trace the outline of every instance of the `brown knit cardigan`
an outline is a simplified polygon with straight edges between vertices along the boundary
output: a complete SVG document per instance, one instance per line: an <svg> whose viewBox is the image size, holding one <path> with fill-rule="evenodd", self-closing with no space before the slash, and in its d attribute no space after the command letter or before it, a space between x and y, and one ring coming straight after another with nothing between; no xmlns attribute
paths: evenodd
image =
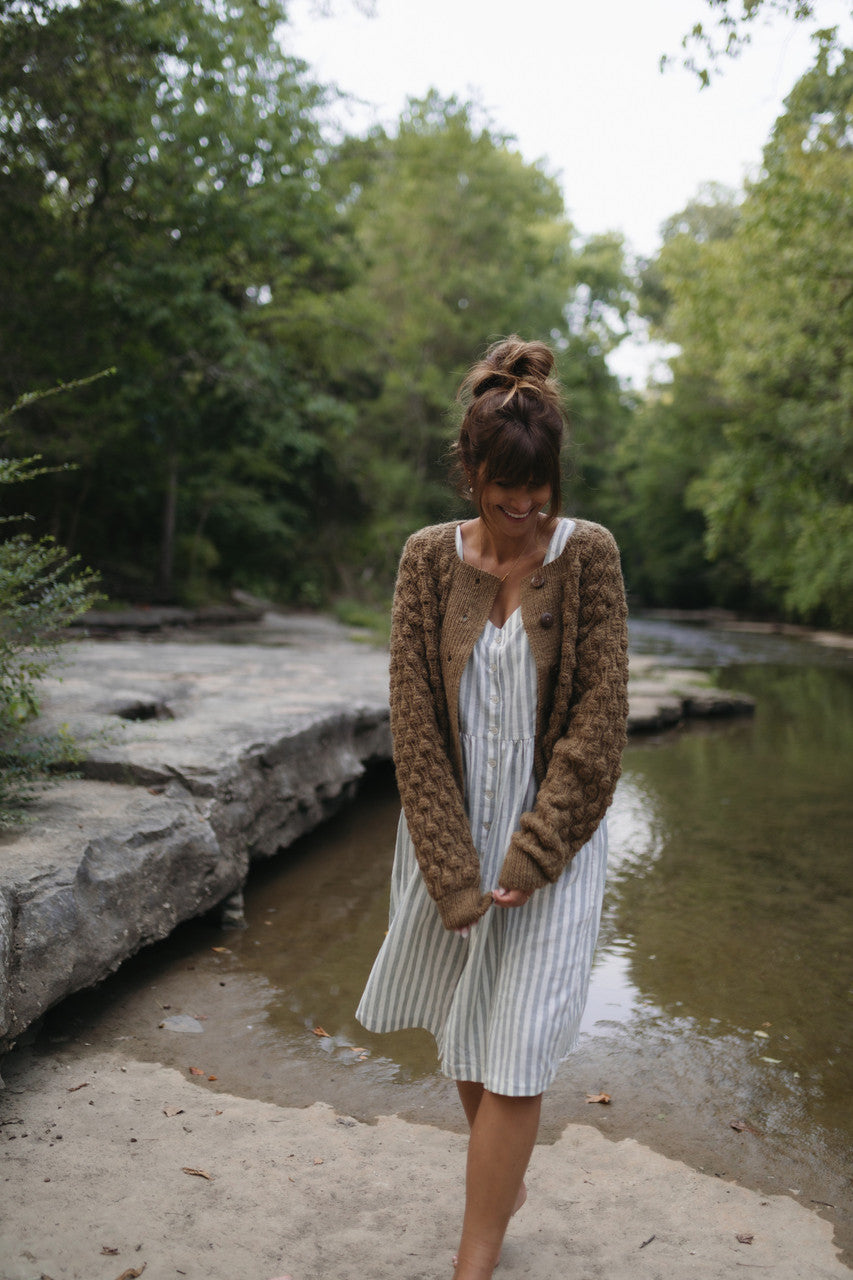
<svg viewBox="0 0 853 1280"><path fill-rule="evenodd" d="M627 712L627 614L618 550L610 532L598 525L580 519L558 558L527 575L521 582L522 619L536 665L538 689L534 767L539 789L533 809L523 814L507 850L499 882L504 888L531 891L557 879L597 828L613 796L625 740ZM488 910L493 899L481 893L479 861L464 808L462 755L459 738L458 695L463 670L492 609L501 580L459 558L454 538L458 521L426 528L408 538L401 558L393 607L391 645L391 720L397 781L414 849L428 889L448 930L471 924Z"/></svg>

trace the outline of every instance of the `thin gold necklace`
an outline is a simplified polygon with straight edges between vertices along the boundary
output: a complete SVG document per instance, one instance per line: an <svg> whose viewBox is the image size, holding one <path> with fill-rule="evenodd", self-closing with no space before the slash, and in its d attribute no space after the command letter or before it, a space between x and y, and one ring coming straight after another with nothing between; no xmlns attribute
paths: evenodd
<svg viewBox="0 0 853 1280"><path fill-rule="evenodd" d="M516 556L509 568L503 576L498 579L502 585L514 570L523 555L528 554L538 538L538 517L537 523L534 529L532 538L528 543ZM487 572L484 568L484 538L482 528L481 531L480 560L481 571Z"/></svg>

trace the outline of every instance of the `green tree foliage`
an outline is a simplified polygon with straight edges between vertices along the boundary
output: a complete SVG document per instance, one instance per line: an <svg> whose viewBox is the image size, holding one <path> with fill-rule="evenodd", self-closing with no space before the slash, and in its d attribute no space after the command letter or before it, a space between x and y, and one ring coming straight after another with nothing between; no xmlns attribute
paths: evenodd
<svg viewBox="0 0 853 1280"><path fill-rule="evenodd" d="M853 214L853 50L838 58L824 45L815 68L795 86L765 152L765 175L749 190L729 270L736 306L723 320L728 340L718 379L732 410L724 428L724 443L697 492L708 522L710 551L739 554L751 577L794 615L824 619L837 626L853 627Z"/></svg>
<svg viewBox="0 0 853 1280"><path fill-rule="evenodd" d="M809 26L817 32L821 23L823 7L819 0L704 0L711 13L709 21L695 23L682 39L683 64L697 75L702 87L706 87L724 59L737 57L751 41L754 32L761 22L773 16L781 16L793 22ZM824 28L819 31L825 38L834 40L834 32ZM661 60L662 67L673 60L665 54Z"/></svg>
<svg viewBox="0 0 853 1280"><path fill-rule="evenodd" d="M634 501L645 510L654 503L650 466L640 455L639 431L644 423L672 461L669 498L683 485L683 511L698 509L705 524L704 541L721 578L705 580L712 597L738 603L746 589L753 607L842 627L853 627L853 344L853 211L849 197L853 186L853 53L837 54L826 41L815 66L794 88L766 150L763 176L750 186L727 232L704 238L691 226L666 243L651 273L660 331L682 349L673 363L673 385L632 426L628 482ZM672 544L679 526L666 520L660 537Z"/></svg>
<svg viewBox="0 0 853 1280"><path fill-rule="evenodd" d="M328 179L351 224L357 255L356 277L329 323L327 360L332 384L354 404L355 416L340 437L340 453L357 482L370 519L363 529L361 548L364 558L387 572L394 565L403 536L415 525L448 514L445 456L452 430L447 411L462 372L490 338L511 332L546 338L561 350L561 368L588 453L595 450L613 429L612 415L620 413L618 390L603 359L620 332L627 301L620 242L604 235L580 246L567 218L558 184L539 164L528 164L508 142L479 119L476 107L434 94L410 102L395 132L376 128L364 139L347 139L330 161Z"/></svg>
<svg viewBox="0 0 853 1280"><path fill-rule="evenodd" d="M337 217L319 186L319 95L301 64L282 54L276 35L285 12L277 1L220 4L213 0L84 0L78 4L4 3L0 9L0 217L4 230L0 326L0 389L12 400L23 387L45 385L110 363L118 375L72 404L40 404L21 417L10 444L18 451L74 461L78 470L42 480L36 500L57 537L103 567L106 583L120 592L170 593L215 567L222 581L283 579L303 564L317 487L335 488L336 467L322 432L336 408L328 398L320 404L304 340L292 341L302 306L346 280L346 261L337 234ZM269 300L291 315L288 329L275 322Z"/></svg>
<svg viewBox="0 0 853 1280"><path fill-rule="evenodd" d="M84 568L48 535L35 539L19 529L21 520L4 514L6 486L21 484L45 474L38 456L22 459L0 458L0 522L6 535L0 543L0 828L18 821L50 769L73 756L73 744L65 735L35 735L25 729L39 710L37 683L58 660L63 629L88 609L97 597L95 575ZM25 396L10 410L0 416L0 423L37 397Z"/></svg>
<svg viewBox="0 0 853 1280"><path fill-rule="evenodd" d="M662 229L663 245L657 257L642 268L639 306L650 323L651 336L658 341L681 343L680 353L671 360L673 380L652 388L636 405L617 444L614 468L621 500L614 508L612 523L622 546L627 580L635 597L647 604L699 608L711 602L738 604L737 575L732 580L724 564L708 562L705 544L706 521L691 499L691 485L702 475L719 444L725 407L713 378L722 356L722 335L713 320L723 309L719 281L711 265L724 257L739 220L739 203L734 192L715 184L704 187L684 209L667 220Z"/></svg>

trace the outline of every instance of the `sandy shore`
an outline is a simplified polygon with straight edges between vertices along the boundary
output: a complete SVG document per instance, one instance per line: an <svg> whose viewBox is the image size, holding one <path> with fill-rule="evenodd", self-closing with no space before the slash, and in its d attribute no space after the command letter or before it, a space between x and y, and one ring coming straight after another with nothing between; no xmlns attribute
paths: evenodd
<svg viewBox="0 0 853 1280"><path fill-rule="evenodd" d="M0 1231L0 1275L3 1280L125 1280L144 1274L147 1280L265 1280L286 1275L298 1280L450 1280L460 1217L465 1144L461 1135L387 1116L371 1126L337 1114L323 1103L299 1110L210 1091L205 1080L112 1053L83 1058L70 1046L48 1054L20 1050L5 1061L7 1087L2 1095L3 1221ZM537 1146L529 1173L530 1201L514 1220L497 1275L535 1280L639 1280L717 1280L754 1272L782 1280L849 1280L852 1272L838 1260L830 1224L790 1197L761 1195L658 1155L631 1139L612 1143L587 1125L570 1125L555 1144Z"/></svg>

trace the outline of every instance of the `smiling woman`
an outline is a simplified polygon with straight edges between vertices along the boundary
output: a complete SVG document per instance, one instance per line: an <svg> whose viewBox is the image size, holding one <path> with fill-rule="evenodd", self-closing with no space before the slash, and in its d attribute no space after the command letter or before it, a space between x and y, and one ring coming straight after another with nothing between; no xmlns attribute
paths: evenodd
<svg viewBox="0 0 853 1280"><path fill-rule="evenodd" d="M466 408L455 451L459 473L479 512L474 519L423 529L406 544L398 574L391 637L391 717L397 778L403 804L392 875L391 922L356 1014L367 1030L384 1032L415 1026L428 1028L437 1042L443 1072L455 1080L470 1129L466 1198L456 1280L491 1278L510 1217L526 1201L524 1174L537 1133L542 1095L577 1038L601 913L607 846L604 818L616 784L625 734L627 659L626 614L618 552L608 531L585 521L560 518L559 458L564 416L549 347L513 336L492 346L465 379L459 394Z"/></svg>
<svg viewBox="0 0 853 1280"><path fill-rule="evenodd" d="M459 529L465 558L501 581L489 618L500 627L520 604L522 578L542 561L560 509L560 457L564 420L558 385L552 376L553 354L544 343L525 343L514 335L492 347L483 360L474 365L459 390L466 410L454 452L458 473L478 509L478 518L464 523ZM547 506L548 516L540 514Z"/></svg>

